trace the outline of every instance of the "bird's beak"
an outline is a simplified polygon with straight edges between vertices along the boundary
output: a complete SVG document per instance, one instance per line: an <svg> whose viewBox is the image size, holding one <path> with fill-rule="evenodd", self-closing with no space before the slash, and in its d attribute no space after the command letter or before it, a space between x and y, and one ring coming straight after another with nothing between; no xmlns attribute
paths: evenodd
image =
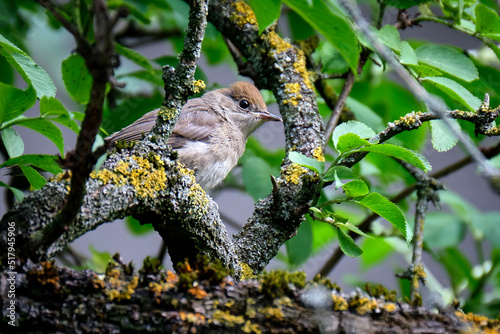
<svg viewBox="0 0 500 334"><path fill-rule="evenodd" d="M260 118L266 121L277 121L282 122L282 120L279 116L272 114L268 111L264 109L260 109L258 112L254 113L256 117Z"/></svg>

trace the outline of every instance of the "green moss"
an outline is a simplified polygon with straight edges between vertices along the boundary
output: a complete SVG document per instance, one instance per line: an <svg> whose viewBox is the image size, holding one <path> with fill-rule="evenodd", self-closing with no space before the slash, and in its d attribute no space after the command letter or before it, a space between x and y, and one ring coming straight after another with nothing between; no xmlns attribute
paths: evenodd
<svg viewBox="0 0 500 334"><path fill-rule="evenodd" d="M384 297L386 301L390 301L395 302L396 300L396 296L397 294L395 290L389 290L385 287L383 285L379 284L366 283L364 289L369 295L373 297L378 298L383 296Z"/></svg>
<svg viewBox="0 0 500 334"><path fill-rule="evenodd" d="M324 277L319 274L318 274L313 278L314 279L310 282L318 284L323 285L329 289L331 290L335 290L339 292L343 291L342 290L341 287L336 284L338 283L334 283L330 281L330 279Z"/></svg>
<svg viewBox="0 0 500 334"><path fill-rule="evenodd" d="M260 275L258 279L261 284L261 292L273 298L281 297L287 295L291 293L291 286L301 289L305 286L306 282L306 274L303 272L296 272L292 273L285 271L281 271L277 271L265 272Z"/></svg>
<svg viewBox="0 0 500 334"><path fill-rule="evenodd" d="M186 260L177 264L176 269L179 276L179 287L187 289L192 288L194 282L203 281L210 285L217 285L221 283L226 276L231 276L232 272L223 266L220 260L212 260L204 255L198 254L195 260L193 261Z"/></svg>

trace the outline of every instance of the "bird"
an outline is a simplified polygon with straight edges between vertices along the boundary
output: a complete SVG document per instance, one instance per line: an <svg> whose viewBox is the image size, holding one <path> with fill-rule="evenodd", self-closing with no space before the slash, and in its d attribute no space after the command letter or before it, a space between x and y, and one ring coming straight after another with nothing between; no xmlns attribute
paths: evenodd
<svg viewBox="0 0 500 334"><path fill-rule="evenodd" d="M183 106L178 119L167 142L172 148L178 152L178 158L185 166L194 171L196 182L206 191L213 189L223 180L236 165L239 159L243 155L248 137L259 127L268 121L283 121L280 117L269 112L260 92L253 84L247 82L239 81L234 83L228 88L222 88L208 92L198 98L191 99ZM107 144L113 146L116 141L137 141L150 132L155 124L159 109L147 113L135 122L106 138Z"/></svg>

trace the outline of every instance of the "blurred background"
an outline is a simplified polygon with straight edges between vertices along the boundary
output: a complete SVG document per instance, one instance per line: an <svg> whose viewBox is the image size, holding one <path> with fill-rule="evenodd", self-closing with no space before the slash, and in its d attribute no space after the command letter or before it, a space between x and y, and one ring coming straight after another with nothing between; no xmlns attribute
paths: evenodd
<svg viewBox="0 0 500 334"><path fill-rule="evenodd" d="M119 130L145 113L160 106L163 97L162 93L160 64L175 64L178 51L182 45L182 34L187 22L187 6L181 1L168 1L170 8L162 19L151 14L152 26L159 32L147 41L132 37L127 32L130 27L126 20L117 28L124 34L117 40L155 63L156 78L145 77L138 65L125 57L120 57L120 67L115 71L118 81L127 83L124 89L113 88L107 103L103 127L108 134ZM283 124L269 123L259 129L250 141L241 165L234 170L222 186L211 193L219 208L230 235L236 233L252 214L255 200L268 194L271 186L268 174L279 175L279 163L284 156ZM73 242L70 253L65 253L60 263L76 263L99 270L109 254L119 253L124 262L133 261L138 268L146 256L157 256L162 250L161 238L148 226L144 227L129 219L107 223ZM392 289L406 289L394 274L407 269L410 250L400 238L391 237L371 239L360 238L357 242L362 249L370 249L358 258L343 257L327 277L348 291L366 281L381 283ZM29 6L19 12L25 28L23 39L25 49L35 62L48 72L58 89L56 97L70 111L84 111L84 106L74 102L65 89L61 71L61 62L72 54L75 44L71 35L48 20L43 10ZM277 269L304 270L312 279L337 248L335 233L331 227L323 223L313 222L308 218L295 240L282 248L280 255L269 264L267 270ZM473 164L442 179L448 191L442 195L444 212L453 211L451 203L461 206L466 213L470 206L479 212L488 213L500 209L499 197L492 192ZM401 86L395 77L370 63L365 68L369 73L355 85L351 96L363 103L365 97L373 102L373 94L381 94L374 110L377 114L393 106L384 105L384 99L395 103L401 115L418 109L418 104ZM210 23L207 30L197 77L205 80L208 90L227 86L238 80L249 80L238 75L236 66L219 33ZM464 224L448 231L449 216L442 215L430 204L428 233L438 244L451 235L459 242L458 249L467 256L472 266L482 264L480 254L490 252L491 244L478 243ZM420 26L400 30L402 40L421 40L455 46L470 53L490 57L479 40L436 23L425 22ZM430 252L424 254L424 262L429 271L430 289L424 295L426 303L440 303L451 296L452 274ZM22 127L15 127L25 142L25 154L43 153L56 155L57 149L50 140L36 132ZM466 155L459 146L445 153L435 152L429 140L425 140L420 152L430 161L434 172L462 158ZM386 162L364 161L360 168L369 175L373 174L372 187L377 191L394 194L405 187L405 182L385 183L378 180L384 177L382 168L376 166ZM280 35L294 39L294 13L284 8L278 24ZM64 137L65 152L74 149L76 133L59 125ZM0 188L0 214L5 213L13 199L8 190ZM0 3L0 27L7 28L13 19L2 14L10 10L3 0ZM246 185L253 180L251 174L260 178L262 186L250 195L246 190ZM388 8L383 23L395 23L399 12L396 8ZM271 93L263 91L271 113L280 113ZM354 217L353 222L361 220L365 213L358 208L347 208ZM366 82L381 81L377 92L368 92ZM407 219L412 221L412 201L401 203L407 211ZM373 15L372 6L363 4L362 8L365 16L370 19ZM24 115L33 117L39 114L38 102ZM0 181L9 184L13 181L3 168ZM16 87L23 88L27 85L14 71ZM500 83L494 76L489 84L499 93ZM329 112L320 98L320 109L327 121ZM305 251L302 247L311 237L314 232L314 244ZM342 80L335 80L332 85L338 92L342 86ZM165 268L173 268L167 254L163 262ZM485 91L472 92L476 97L483 99ZM485 140L482 146L491 146L495 140ZM383 227L385 223L376 221L375 226ZM259 154L263 147L267 150L264 156ZM413 16L418 9L412 9L408 13ZM494 66L498 69L499 62L495 57ZM426 134L423 128L423 135L414 139L424 138ZM392 181L396 175L386 175ZM138 31L143 27L136 25Z"/></svg>

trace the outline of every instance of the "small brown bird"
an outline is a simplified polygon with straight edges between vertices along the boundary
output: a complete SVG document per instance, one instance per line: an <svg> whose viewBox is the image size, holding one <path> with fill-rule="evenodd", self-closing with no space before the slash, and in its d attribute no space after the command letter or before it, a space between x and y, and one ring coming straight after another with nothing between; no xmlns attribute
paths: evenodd
<svg viewBox="0 0 500 334"><path fill-rule="evenodd" d="M261 94L255 86L246 82L236 82L229 87L205 93L202 97L189 100L183 107L179 118L167 143L178 151L179 160L195 172L197 182L206 190L210 190L220 183L234 167L244 151L247 139L257 128L267 121L282 121L280 117L269 113ZM158 109L146 114L134 123L105 139L111 143L122 140L129 141L141 139L142 135L150 132L156 121Z"/></svg>

